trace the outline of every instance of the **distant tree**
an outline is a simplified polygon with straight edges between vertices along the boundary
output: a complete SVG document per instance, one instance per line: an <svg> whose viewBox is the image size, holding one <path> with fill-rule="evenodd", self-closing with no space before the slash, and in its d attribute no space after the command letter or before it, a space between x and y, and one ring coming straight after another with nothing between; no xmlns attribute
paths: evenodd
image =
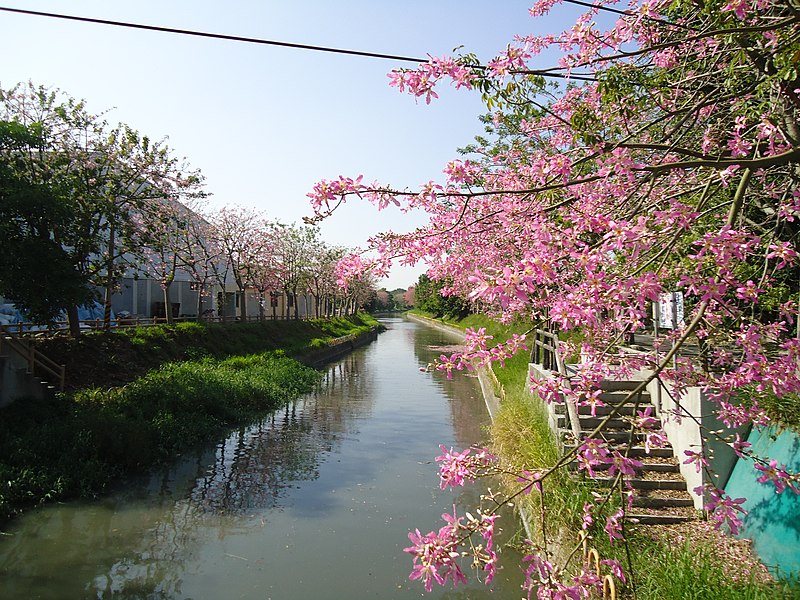
<svg viewBox="0 0 800 600"><path fill-rule="evenodd" d="M195 271L194 266L201 263L202 254L195 254L197 240L190 232L190 221L199 218L191 209L177 201L169 199L163 201L150 203L142 214L142 230L141 235L143 247L140 251L143 259L139 264L142 271L160 283L163 293L163 301L165 308L165 316L168 323L173 321L170 298L170 289L179 270L185 270L191 273Z"/></svg>
<svg viewBox="0 0 800 600"><path fill-rule="evenodd" d="M404 301L406 307L414 307L416 303L415 296L415 286L409 286L405 293L403 297Z"/></svg>
<svg viewBox="0 0 800 600"><path fill-rule="evenodd" d="M394 310L394 300L392 296L384 287L376 291L372 302L369 308L370 312L385 312Z"/></svg>
<svg viewBox="0 0 800 600"><path fill-rule="evenodd" d="M3 250L0 254L0 295L14 303L31 320L38 323L51 323L67 306L86 303L94 297L87 275L78 269L74 254L60 241L72 238L75 219L75 207L68 195L55 185L47 182L41 172L43 165L34 158L45 142L42 127L37 124L26 125L12 121L0 121L0 237L3 241Z"/></svg>
<svg viewBox="0 0 800 600"><path fill-rule="evenodd" d="M330 247L322 243L317 248L315 254L312 258L312 264L309 275L309 291L315 300L316 318L328 317L334 314L337 298L340 294L341 289L338 283L335 271L337 263L346 255L346 249L339 247Z"/></svg>
<svg viewBox="0 0 800 600"><path fill-rule="evenodd" d="M37 131L36 144L28 144L25 152L12 151L17 174L24 173L23 179L41 192L48 190L54 200L38 206L42 212L36 227L42 238L44 229L49 228L48 236L69 256L60 255L76 272L77 289L90 284L105 290L105 325L110 327L111 297L127 267L126 257L136 254L142 245L141 215L152 201L181 198L192 193L199 179L194 173L187 173L163 143L152 141L126 125L109 128L105 120L88 112L83 101L78 101L57 90L49 90L29 83L0 91L0 119ZM76 302L58 308L67 310L72 335L80 334ZM59 252L51 249L51 258L55 260ZM81 303L86 301L86 296L77 294ZM65 222L64 210L70 211ZM39 192L40 202L45 197Z"/></svg>
<svg viewBox="0 0 800 600"><path fill-rule="evenodd" d="M195 211L187 221L185 228L179 228L178 233L183 239L180 245L187 250L178 255L181 269L190 275L198 291L196 311L198 316L202 316L204 312L204 305L203 300L212 283L217 280L219 274L224 286L227 269L224 265L223 253L216 243L213 234L213 228L207 217L199 211L199 207L195 207Z"/></svg>
<svg viewBox="0 0 800 600"><path fill-rule="evenodd" d="M247 319L246 290L254 287L259 269L259 264L263 257L263 247L270 237L269 226L260 213L240 207L223 208L212 217L217 243L222 250L240 294L240 317L243 321Z"/></svg>
<svg viewBox="0 0 800 600"><path fill-rule="evenodd" d="M286 317L299 318L298 294L313 288L313 284L311 275L314 263L314 259L320 246L319 229L315 227L278 224L273 224L271 237L275 247L273 253L275 258L277 278L287 299L286 308Z"/></svg>
<svg viewBox="0 0 800 600"><path fill-rule="evenodd" d="M453 285L447 279L435 281L422 273L415 288L415 307L439 317L463 318L467 316L471 311L469 302L452 292L448 285Z"/></svg>

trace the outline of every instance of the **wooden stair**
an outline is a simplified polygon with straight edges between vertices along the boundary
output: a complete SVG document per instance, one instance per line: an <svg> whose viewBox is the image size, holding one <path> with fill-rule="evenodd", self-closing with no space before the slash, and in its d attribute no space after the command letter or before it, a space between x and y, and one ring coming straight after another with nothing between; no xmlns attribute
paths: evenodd
<svg viewBox="0 0 800 600"><path fill-rule="evenodd" d="M31 341L19 336L11 335L0 329L0 406L5 406L19 397L31 396L38 397L47 397L64 390L65 380L65 367L56 363L37 349Z"/></svg>
<svg viewBox="0 0 800 600"><path fill-rule="evenodd" d="M632 419L637 417L637 411L643 411L652 404L648 392L637 393L638 401L630 401L625 398L642 382L636 381L604 381L601 385L602 392L599 398L606 406L595 406L594 417L590 406L579 406L577 410L582 438L586 438L599 427L603 427L593 436L605 440L611 450L642 462L642 467L635 469L637 475L625 479L634 490L633 509L626 514L626 519L648 525L656 525L680 523L698 518L693 501L687 490L685 481L679 470L679 465L671 447L651 448L647 451L643 444L645 435L633 427ZM576 446L575 436L569 422L568 412L564 404L555 405L557 433L565 454L574 450ZM577 462L573 461L569 467L577 474L593 481L600 486L614 485L616 478L607 476L608 467L595 469L595 476L591 477L584 471L578 471ZM661 423L657 421L653 427L660 430ZM613 413L612 417L604 424L604 419Z"/></svg>

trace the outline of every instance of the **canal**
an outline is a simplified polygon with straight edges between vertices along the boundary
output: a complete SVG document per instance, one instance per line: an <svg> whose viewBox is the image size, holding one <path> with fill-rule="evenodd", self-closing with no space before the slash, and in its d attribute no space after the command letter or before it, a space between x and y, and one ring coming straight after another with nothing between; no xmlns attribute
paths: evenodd
<svg viewBox="0 0 800 600"><path fill-rule="evenodd" d="M429 598L520 598L519 556L508 553L491 591L470 576L471 586L436 588L426 595L420 582L408 581L412 558L403 552L409 530L418 527L423 533L442 526L441 516L456 504L461 512L478 502L479 487L440 491L434 458L440 443L459 449L484 440L488 417L476 378L460 375L449 381L442 375L419 370L455 341L446 333L400 319L386 319L389 329L375 342L326 367L320 389L209 446L143 478L129 482L118 492L96 502L59 504L36 509L14 523L0 539L0 598L51 599L93 598L156 599L308 599L337 600ZM503 517L505 534L516 533L518 524L508 515Z"/></svg>

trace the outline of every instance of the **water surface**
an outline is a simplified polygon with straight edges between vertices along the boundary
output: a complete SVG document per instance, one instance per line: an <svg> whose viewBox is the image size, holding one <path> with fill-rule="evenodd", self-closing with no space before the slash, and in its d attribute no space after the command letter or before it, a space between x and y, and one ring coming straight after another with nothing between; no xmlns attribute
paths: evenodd
<svg viewBox="0 0 800 600"><path fill-rule="evenodd" d="M448 334L400 319L389 319L389 329L377 341L326 367L320 389L156 473L124 485L124 490L97 502L60 504L33 511L15 523L0 540L0 598L66 599L71 598L243 599L313 599L420 598L424 587L407 579L412 560L401 549L408 545L407 532L416 527L424 532L442 526L440 515L458 504L463 509L474 504L481 490L477 488L440 492L433 459L440 443L461 449L482 439L488 418L476 379L460 375L452 380L420 370L453 341ZM518 556L512 556L490 592L479 583L469 588L436 588L427 598L520 598ZM517 530L509 517L505 530Z"/></svg>

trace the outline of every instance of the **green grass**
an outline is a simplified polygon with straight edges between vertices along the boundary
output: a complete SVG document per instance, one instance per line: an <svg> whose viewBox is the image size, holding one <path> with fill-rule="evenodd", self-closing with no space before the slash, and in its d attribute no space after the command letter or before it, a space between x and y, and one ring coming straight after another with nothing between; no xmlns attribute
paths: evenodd
<svg viewBox="0 0 800 600"><path fill-rule="evenodd" d="M281 349L291 356L301 356L311 349L325 347L335 338L351 334L360 334L380 325L374 318L364 313L352 317L303 321L283 320L241 323L213 324L186 322L177 324L130 328L85 334L76 339L56 338L39 341L38 346L42 352L57 363L66 365L66 390L72 391L91 386L110 388L125 384L166 362L197 359L208 356L220 359L230 356L259 353Z"/></svg>
<svg viewBox="0 0 800 600"><path fill-rule="evenodd" d="M83 338L61 346L87 364L87 378L96 384L45 400L21 399L0 410L0 523L41 502L76 497L91 497L102 493L123 474L142 471L223 434L226 429L249 422L313 389L320 374L287 355L301 356L327 345L336 337L367 332L379 323L367 315L327 321L259 323L222 327L193 323L133 329Z"/></svg>
<svg viewBox="0 0 800 600"><path fill-rule="evenodd" d="M313 388L320 374L277 352L220 359L206 358L198 360L168 363L125 386L108 390L93 388L50 400L17 401L3 411L4 419L0 434L0 521L16 514L29 505L63 497L96 495L102 492L115 477L147 468L218 435L228 427L250 421L269 410L281 406Z"/></svg>
<svg viewBox="0 0 800 600"><path fill-rule="evenodd" d="M591 530L593 546L597 548L602 559L618 559L627 572L629 555L635 576L636 596L639 600L662 600L666 599L715 600L720 598L748 600L800 598L800 585L796 582L762 583L745 575L736 579L731 577L731 564L723 565L715 550L702 540L691 540L678 546L648 534L644 528L629 530L629 553L621 543L611 544L603 529L603 523L596 522ZM528 355L524 352L505 362L505 367L493 366L496 376L503 389L503 399L500 411L491 427L492 448L512 470L547 469L556 463L559 456L544 407L526 390ZM578 542L584 502L592 498L590 486L570 476L562 469L547 476L544 483L544 531L550 540L558 540L564 546ZM465 319L448 323L463 329L483 327L495 337L494 342L503 341L513 333L522 333L527 329L524 324L501 325L480 315L471 315ZM542 542L542 509L541 496L535 492L516 499L531 517L530 522L537 544ZM619 598L634 598L632 586L621 587ZM508 492L516 491L519 485L513 476L506 480ZM607 510L615 510L620 500L612 497Z"/></svg>

